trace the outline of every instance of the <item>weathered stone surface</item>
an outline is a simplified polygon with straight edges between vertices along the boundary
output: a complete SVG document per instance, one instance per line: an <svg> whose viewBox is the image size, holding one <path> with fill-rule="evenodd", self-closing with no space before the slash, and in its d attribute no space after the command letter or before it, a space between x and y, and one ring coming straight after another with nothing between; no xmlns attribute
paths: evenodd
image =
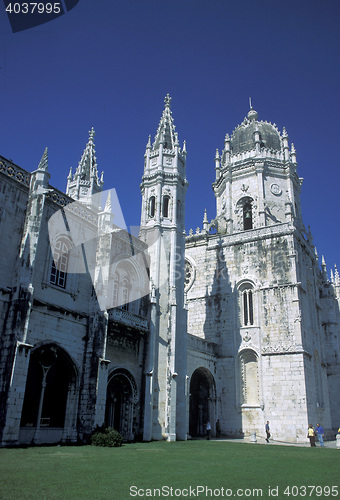
<svg viewBox="0 0 340 500"><path fill-rule="evenodd" d="M318 261L310 231L304 228L300 203L301 180L297 174L295 147L289 149L287 132L260 120L253 109L230 137L227 133L223 150L215 155L216 180L213 185L216 199L216 215L210 222L205 211L202 230L199 226L185 237L186 146L180 147L170 108L171 97L166 96L165 105L154 143L147 142L142 187L141 231L138 239L113 224L111 193L107 198L104 211L93 196L101 192L104 178L98 176L93 129L75 174L68 174L67 195L49 185L47 149L35 171L31 173L0 156L0 334L0 444L87 441L94 427L104 425L117 428L125 439L186 439L188 434L203 435L208 419L215 433L215 423L219 418L222 435L238 437L255 433L263 437L265 421L269 420L273 439L296 442L305 441L307 424L320 422L329 436L333 436L340 423L340 279L336 268L329 278L324 260ZM63 230L55 230L49 240L48 226L58 227L56 213L63 224Z"/></svg>

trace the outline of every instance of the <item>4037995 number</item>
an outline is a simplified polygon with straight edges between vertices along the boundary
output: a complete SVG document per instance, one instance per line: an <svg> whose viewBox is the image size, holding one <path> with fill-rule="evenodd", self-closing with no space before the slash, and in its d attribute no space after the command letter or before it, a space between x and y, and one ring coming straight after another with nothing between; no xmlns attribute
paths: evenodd
<svg viewBox="0 0 340 500"><path fill-rule="evenodd" d="M339 494L338 490L338 486L320 486L311 485L307 486L287 486L283 492L286 497L318 497L322 498L331 497L337 497Z"/></svg>
<svg viewBox="0 0 340 500"><path fill-rule="evenodd" d="M28 3L24 2L25 3L21 3L15 2L17 3L9 3L6 8L6 12L13 14L59 14L62 9L61 2L47 3L41 3L43 2L36 3L32 2Z"/></svg>

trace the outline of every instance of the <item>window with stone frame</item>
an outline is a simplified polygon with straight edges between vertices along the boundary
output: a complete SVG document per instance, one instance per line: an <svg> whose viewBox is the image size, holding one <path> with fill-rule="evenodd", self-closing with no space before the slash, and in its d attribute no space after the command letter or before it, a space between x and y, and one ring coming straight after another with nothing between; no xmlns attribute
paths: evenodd
<svg viewBox="0 0 340 500"><path fill-rule="evenodd" d="M248 202L243 205L243 229L245 230L249 230L253 228L253 223L252 206L250 202Z"/></svg>
<svg viewBox="0 0 340 500"><path fill-rule="evenodd" d="M153 218L155 215L155 196L151 196L149 200L149 217Z"/></svg>
<svg viewBox="0 0 340 500"><path fill-rule="evenodd" d="M238 200L236 204L236 208L235 213L236 217L235 222L235 226L241 231L250 230L254 228L255 226L256 207L255 202L253 198L249 196L244 196Z"/></svg>
<svg viewBox="0 0 340 500"><path fill-rule="evenodd" d="M258 364L258 358L257 354L253 351L249 349L241 353L239 357L240 377L240 405L249 405L251 406L259 404L259 387Z"/></svg>
<svg viewBox="0 0 340 500"><path fill-rule="evenodd" d="M169 218L170 206L170 196L166 195L163 198L163 217L165 218Z"/></svg>
<svg viewBox="0 0 340 500"><path fill-rule="evenodd" d="M245 327L254 325L255 321L254 314L254 290L253 286L249 283L245 283L240 287L239 292L239 302L240 318L241 326Z"/></svg>
<svg viewBox="0 0 340 500"><path fill-rule="evenodd" d="M70 245L69 241L64 238L59 238L54 247L53 253L53 257L51 266L50 279L50 283L58 287L65 289L66 285L67 273L69 258Z"/></svg>

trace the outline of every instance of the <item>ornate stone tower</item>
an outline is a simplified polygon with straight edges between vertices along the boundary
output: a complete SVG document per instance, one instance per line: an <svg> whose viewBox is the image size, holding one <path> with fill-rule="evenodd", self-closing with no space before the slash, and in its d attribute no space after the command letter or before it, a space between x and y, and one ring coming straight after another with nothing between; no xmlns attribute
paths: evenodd
<svg viewBox="0 0 340 500"><path fill-rule="evenodd" d="M192 434L200 435L203 427L197 416L202 406L204 418L220 418L222 432L231 435L258 433L262 435L266 419L270 420L276 436L292 440L305 441L308 422L322 421L325 429L331 429L329 390L324 328L331 305L326 306L327 300L334 305L334 286L323 287L322 282L327 281L326 272L321 276L311 233L303 225L300 202L302 179L298 177L295 147L288 145L288 135L285 129L280 133L275 124L259 121L257 112L251 108L247 116L231 135L226 135L222 155L216 150L215 161L216 178L213 187L216 199L216 217L210 221L204 216L203 230L190 231L186 241L186 257L192 265L192 281L187 288L188 328L188 375L190 379L190 428ZM198 342L194 343L194 337L199 338L202 354L196 355ZM216 364L212 363L211 354L217 348ZM338 325L327 328L334 333ZM206 405L207 396L212 404ZM211 345L211 352L205 348Z"/></svg>
<svg viewBox="0 0 340 500"><path fill-rule="evenodd" d="M144 440L167 438L169 440L186 439L187 431L186 370L186 311L184 305L184 214L187 185L185 165L186 159L185 144L180 148L170 108L171 99L168 94L165 99L165 106L153 145L151 143L150 137L146 148L144 172L141 185L142 201L140 238L148 244L150 261L151 309L150 336L148 342L148 358L147 363L144 426Z"/></svg>
<svg viewBox="0 0 340 500"><path fill-rule="evenodd" d="M74 175L72 177L72 166L67 179L67 183L66 194L76 200L83 202L87 205L92 205L92 195L93 195L102 191L103 185L103 171L100 180L98 175L96 154L94 142L94 137L95 133L93 127L89 133L89 139L78 166Z"/></svg>
<svg viewBox="0 0 340 500"><path fill-rule="evenodd" d="M294 144L289 152L287 132L284 128L281 136L276 126L264 121L258 121L258 113L251 108L246 118L234 131L231 137L226 133L224 148L221 157L217 149L215 159L216 180L213 186L216 198L216 222L219 232L231 233L292 221L301 222L300 189L303 181L296 176L296 157Z"/></svg>

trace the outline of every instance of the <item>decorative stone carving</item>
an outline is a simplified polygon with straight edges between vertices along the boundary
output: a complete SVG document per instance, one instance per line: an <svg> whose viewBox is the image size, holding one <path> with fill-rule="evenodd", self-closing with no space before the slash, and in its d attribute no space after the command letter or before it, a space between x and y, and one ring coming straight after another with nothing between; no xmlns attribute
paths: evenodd
<svg viewBox="0 0 340 500"><path fill-rule="evenodd" d="M187 259L185 259L185 291L187 292L191 287L194 281L195 277L195 269L192 263Z"/></svg>
<svg viewBox="0 0 340 500"><path fill-rule="evenodd" d="M272 185L271 183L271 188L270 188L272 193L277 196L281 195L282 194L282 190L278 184L274 183Z"/></svg>

